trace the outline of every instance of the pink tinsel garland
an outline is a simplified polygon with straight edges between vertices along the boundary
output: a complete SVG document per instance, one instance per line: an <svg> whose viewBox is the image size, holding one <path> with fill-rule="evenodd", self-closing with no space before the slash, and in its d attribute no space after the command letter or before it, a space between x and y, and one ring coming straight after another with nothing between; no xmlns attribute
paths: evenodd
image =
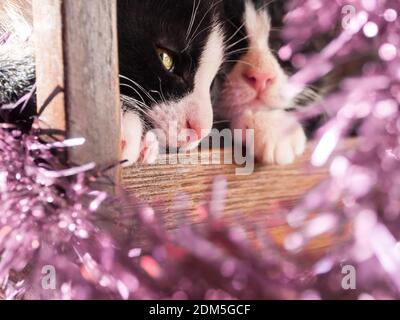
<svg viewBox="0 0 400 320"><path fill-rule="evenodd" d="M400 298L400 162L400 62L398 49L400 42L400 3L395 0L367 1L352 1L353 13L345 1L291 0L288 7L292 11L286 16L284 36L288 43L279 51L281 58L291 61L300 70L291 78L291 94L296 95L298 91L356 55L367 53L373 57L363 66L358 75L342 81L339 87L311 109L314 113L327 110L331 120L317 133L319 141L311 161L316 166L329 165L331 177L302 199L297 207L287 214L287 223L295 229L284 241L288 253L301 252L309 241L320 234L341 232L343 225L351 225L353 229L352 241L328 253L310 267L302 268L283 256L268 240L267 234L260 235L264 253L258 254L242 235L239 228L230 227L218 219L221 214L210 209L218 206L209 205L207 222L201 227L183 226L174 233L167 232L158 221L157 214L150 207L137 205L137 212L119 212L120 216L138 219L149 240L151 250L146 253L139 248L132 248L129 239L121 243L99 225L101 209L113 204L113 200L93 187L101 175L91 164L74 168L62 164L57 155L63 148L83 142L78 140L64 142L44 143L36 124L30 134L24 134L13 126L3 125L0 129L0 284L7 298L52 298L75 299L106 298L139 299L153 298L208 299L220 298L259 299ZM360 124L358 144L349 152L340 155L334 151L339 142L356 123ZM42 287L43 266L54 266L57 273L57 290L44 291ZM343 287L343 269L347 265L357 270L356 289L347 291ZM332 38L319 53L303 51L310 40L328 35ZM222 201L224 183L217 179L209 203ZM12 274L12 269L29 275L22 278ZM308 117L308 112L300 113L300 117Z"/></svg>

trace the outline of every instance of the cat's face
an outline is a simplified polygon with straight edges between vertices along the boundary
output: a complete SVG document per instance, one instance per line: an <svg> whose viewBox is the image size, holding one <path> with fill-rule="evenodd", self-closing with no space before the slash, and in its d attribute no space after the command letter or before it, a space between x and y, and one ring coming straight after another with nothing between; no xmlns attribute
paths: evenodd
<svg viewBox="0 0 400 320"><path fill-rule="evenodd" d="M217 14L218 1L210 0L118 0L119 53L120 59L121 93L137 100L136 107L149 129L159 129L165 134L167 141L160 141L171 147L193 148L212 129L213 115L210 96L210 86L223 60L223 37ZM195 132L196 136L186 134L188 129Z"/></svg>
<svg viewBox="0 0 400 320"><path fill-rule="evenodd" d="M224 72L224 82L217 106L227 114L235 114L244 108L282 108L286 106L281 94L281 89L287 78L284 72L269 46L269 36L271 29L271 22L268 10L269 0L224 0L224 6L227 22L226 26L229 30L228 34L232 35L227 47L227 62Z"/></svg>

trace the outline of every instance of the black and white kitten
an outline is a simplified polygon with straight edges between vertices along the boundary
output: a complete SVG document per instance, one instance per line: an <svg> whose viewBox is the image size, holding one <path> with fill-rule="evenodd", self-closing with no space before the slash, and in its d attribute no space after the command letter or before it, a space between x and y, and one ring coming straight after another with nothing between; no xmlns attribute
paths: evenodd
<svg viewBox="0 0 400 320"><path fill-rule="evenodd" d="M210 94L210 87L222 63L224 52L224 43L222 27L220 20L220 0L187 0L183 1L169 0L118 0L119 54L120 59L121 89L126 108L123 118L123 133L126 144L123 157L129 160L129 164L139 161L146 163L153 163L158 155L160 143L164 147L188 150L195 148L203 138L211 132L213 121L213 113Z"/></svg>
<svg viewBox="0 0 400 320"><path fill-rule="evenodd" d="M218 115L224 120L229 119L233 129L253 129L255 134L254 153L260 162L284 164L290 163L304 151L306 141L303 129L294 116L284 110L291 104L281 94L287 77L271 50L268 41L271 28L270 18L268 14L269 0L187 0L178 2L174 0L117 0L120 53L121 92L125 112L123 116L124 156L130 164L137 162L151 163L156 160L160 146L188 150L196 147L202 138L208 134L213 122L210 92L210 86L222 62L224 53L224 43L220 13L223 12L225 22L224 29L227 35L227 62L224 66L222 88L216 107ZM32 65L34 59L21 59L25 63L13 62L9 69L10 56L3 60L0 49L0 66L14 74L31 74L26 80L32 82L32 68L25 68ZM27 4L30 0L6 0L17 8ZM7 76L2 87L6 88L13 76ZM25 25L20 29L25 31Z"/></svg>
<svg viewBox="0 0 400 320"><path fill-rule="evenodd" d="M226 25L230 35L227 51L227 60L220 77L220 92L216 104L216 113L220 119L230 121L232 129L254 130L254 155L259 162L271 164L289 164L305 151L306 137L303 128L296 118L290 113L285 110L292 106L292 101L287 100L282 93L288 78L271 49L269 43L269 38L271 30L271 20L268 10L270 5L273 5L271 0L224 0L224 6Z"/></svg>

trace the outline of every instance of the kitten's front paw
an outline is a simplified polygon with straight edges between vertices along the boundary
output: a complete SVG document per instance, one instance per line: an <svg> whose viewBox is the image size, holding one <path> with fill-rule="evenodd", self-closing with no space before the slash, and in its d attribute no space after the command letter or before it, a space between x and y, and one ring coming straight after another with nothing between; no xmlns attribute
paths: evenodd
<svg viewBox="0 0 400 320"><path fill-rule="evenodd" d="M157 136L152 132L150 131L146 133L146 134L142 141L141 148L140 162L146 164L153 164L156 162L160 152L158 151L160 150L159 146L159 142Z"/></svg>
<svg viewBox="0 0 400 320"><path fill-rule="evenodd" d="M138 162L141 152L143 129L142 121L138 115L132 112L127 112L123 114L122 121L121 132L122 138L121 142L122 152L122 158L125 162L123 164L124 167L132 166L134 164Z"/></svg>
<svg viewBox="0 0 400 320"><path fill-rule="evenodd" d="M131 166L136 163L149 164L153 164L156 162L159 155L159 144L158 140L156 136L153 132L147 132L140 142L136 141L136 139L131 139L131 141L124 140L122 141L123 153L123 158L126 161L123 166Z"/></svg>
<svg viewBox="0 0 400 320"><path fill-rule="evenodd" d="M274 111L260 110L256 111L248 110L239 116L233 123L234 128L249 129L254 129L254 143L248 147L254 154L257 161L264 163L270 164L287 165L293 163L297 157L304 153L306 145L306 137L302 126L294 116L282 110L272 110Z"/></svg>
<svg viewBox="0 0 400 320"><path fill-rule="evenodd" d="M128 112L123 115L122 132L123 139L121 143L123 152L123 158L125 161L124 166L131 166L136 163L151 164L155 163L159 154L159 142L156 134L150 131L143 133L143 127L141 118L136 113Z"/></svg>

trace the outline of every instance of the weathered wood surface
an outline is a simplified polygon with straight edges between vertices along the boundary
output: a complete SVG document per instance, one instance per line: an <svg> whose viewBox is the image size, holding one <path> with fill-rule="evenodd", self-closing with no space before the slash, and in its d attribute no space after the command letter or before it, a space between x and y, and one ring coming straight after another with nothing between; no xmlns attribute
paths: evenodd
<svg viewBox="0 0 400 320"><path fill-rule="evenodd" d="M37 64L38 92L39 108L55 89L62 88L63 92L52 101L42 119L54 128L66 129L68 138L84 137L87 141L83 146L69 151L69 159L77 163L85 163L95 161L99 164L104 164L119 161L121 152L120 135L121 113L120 109L119 90L118 53L116 15L116 0L33 0L34 11ZM119 181L120 169L115 169L110 175L115 181Z"/></svg>
<svg viewBox="0 0 400 320"><path fill-rule="evenodd" d="M228 216L240 212L247 215L252 215L258 212L266 213L280 203L292 204L307 191L323 179L326 175L326 169L313 169L308 165L309 151L298 162L288 166L264 166L256 165L254 173L246 176L235 175L236 165L213 164L207 165L189 165L181 164L171 165L167 164L147 166L137 165L123 170L123 182L126 189L143 200L158 206L163 203L162 207L167 210L168 220L173 226L175 219L173 209L173 204L177 194L184 193L188 196L189 209L193 214L192 219L196 219L196 207L206 200L205 196L211 190L213 179L217 176L223 175L228 180L228 191L225 211ZM215 158L220 158L221 150L212 150L211 155ZM208 155L198 155L207 159ZM190 157L198 156L197 152Z"/></svg>
<svg viewBox="0 0 400 320"><path fill-rule="evenodd" d="M62 18L62 8L61 1L57 0L33 0L34 27L36 38L35 44L36 58L36 77L38 85L37 92L37 103L39 107L44 105L48 99L54 93L57 88L62 89L65 87L64 60L63 46ZM62 90L54 97L50 104L42 114L41 119L44 125L64 131L66 131L66 108L65 95Z"/></svg>
<svg viewBox="0 0 400 320"><path fill-rule="evenodd" d="M327 177L327 168L316 169L311 167L309 159L313 144L310 143L304 156L299 159L295 164L287 166L256 166L254 173L247 176L239 176L235 174L236 165L170 165L136 166L124 169L123 174L123 183L128 192L142 200L150 203L163 214L163 220L168 229L175 229L183 219L190 223L200 223L202 218L199 208L209 198L215 176L223 176L227 179L228 185L224 215L225 219L230 223L238 223L249 231L249 238L254 238L253 226L262 223L266 225L266 231L277 243L282 244L286 235L290 232L290 228L286 225L284 216L275 214L283 211L278 209L291 209L305 193L314 187ZM318 239L308 246L309 252L325 250L337 242L345 239L335 239L327 235ZM213 150L212 157L219 159L221 155L221 150ZM192 157L208 158L208 155L196 155ZM178 210L179 207L188 206L188 210ZM185 194L186 196L177 198L177 194ZM185 212L184 217L181 212Z"/></svg>

